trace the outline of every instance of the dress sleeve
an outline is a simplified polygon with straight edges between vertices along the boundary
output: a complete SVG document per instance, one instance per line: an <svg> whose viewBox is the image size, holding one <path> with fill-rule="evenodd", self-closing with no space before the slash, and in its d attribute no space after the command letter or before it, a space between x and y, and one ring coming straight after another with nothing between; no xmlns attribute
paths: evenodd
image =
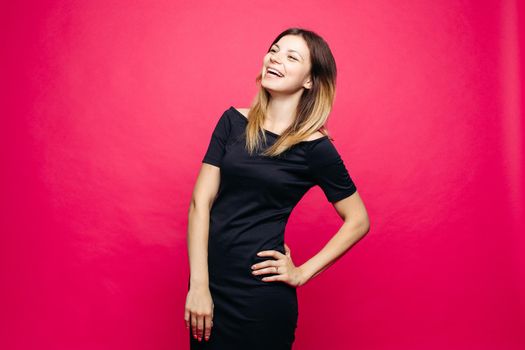
<svg viewBox="0 0 525 350"><path fill-rule="evenodd" d="M223 156L225 152L225 148L228 138L230 134L231 126L230 121L226 112L224 112L217 122L213 132L206 152L202 162L210 164L221 168L222 160Z"/></svg>
<svg viewBox="0 0 525 350"><path fill-rule="evenodd" d="M327 137L321 141L314 144L309 151L308 160L309 170L314 181L323 191L328 201L334 203L351 195L358 190L356 185L350 176L348 171L339 153L331 141Z"/></svg>

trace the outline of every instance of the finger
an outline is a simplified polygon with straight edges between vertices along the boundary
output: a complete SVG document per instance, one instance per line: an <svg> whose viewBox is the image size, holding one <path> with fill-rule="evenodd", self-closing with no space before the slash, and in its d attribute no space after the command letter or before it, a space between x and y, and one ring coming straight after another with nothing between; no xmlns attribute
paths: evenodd
<svg viewBox="0 0 525 350"><path fill-rule="evenodd" d="M256 254L259 256L269 256L277 258L281 255L282 255L282 253L278 251L274 250L269 250L265 251L262 251Z"/></svg>
<svg viewBox="0 0 525 350"><path fill-rule="evenodd" d="M264 269L255 270L254 273L255 275L268 274L275 274L279 273L276 270L276 266L270 266L272 267L262 268Z"/></svg>
<svg viewBox="0 0 525 350"><path fill-rule="evenodd" d="M197 337L197 320L196 315L192 313L191 316L191 324L193 337L196 339Z"/></svg>
<svg viewBox="0 0 525 350"><path fill-rule="evenodd" d="M277 260L266 260L266 261L256 264L252 266L252 272L256 272L260 274L261 272L262 271L270 269L274 269L275 267L282 266Z"/></svg>
<svg viewBox="0 0 525 350"><path fill-rule="evenodd" d="M277 275L264 277L263 276L262 281L268 282L279 281L286 281L286 275L281 274Z"/></svg>
<svg viewBox="0 0 525 350"><path fill-rule="evenodd" d="M203 335L204 327L204 316L199 316L198 321L198 328L197 332L198 340L201 341Z"/></svg>
<svg viewBox="0 0 525 350"><path fill-rule="evenodd" d="M267 260L260 262L253 265L252 264L252 269L259 269L272 266L275 266L276 262L277 264L279 260Z"/></svg>
<svg viewBox="0 0 525 350"><path fill-rule="evenodd" d="M190 313L188 309L185 309L184 319L185 321L186 328L189 329L190 325Z"/></svg>
<svg viewBox="0 0 525 350"><path fill-rule="evenodd" d="M205 333L204 335L206 342L209 338L211 333L212 323L212 317L210 316L205 318Z"/></svg>

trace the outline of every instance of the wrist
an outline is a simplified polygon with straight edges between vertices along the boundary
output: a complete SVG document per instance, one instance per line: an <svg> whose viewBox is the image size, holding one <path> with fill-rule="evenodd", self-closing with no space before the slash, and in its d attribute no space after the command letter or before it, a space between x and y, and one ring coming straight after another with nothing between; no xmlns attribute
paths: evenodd
<svg viewBox="0 0 525 350"><path fill-rule="evenodd" d="M190 289L198 290L201 289L205 289L209 288L209 284L207 280L203 279L191 279L190 277Z"/></svg>
<svg viewBox="0 0 525 350"><path fill-rule="evenodd" d="M299 266L298 268L300 279L299 287L304 285L308 282L310 278L309 274L305 270L303 266Z"/></svg>

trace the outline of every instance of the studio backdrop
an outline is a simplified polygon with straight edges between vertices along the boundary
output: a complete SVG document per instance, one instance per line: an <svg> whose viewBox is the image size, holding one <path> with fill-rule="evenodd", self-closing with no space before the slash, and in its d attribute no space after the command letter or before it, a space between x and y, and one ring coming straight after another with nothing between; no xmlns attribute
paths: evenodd
<svg viewBox="0 0 525 350"><path fill-rule="evenodd" d="M294 348L301 350L328 349L525 349L525 260L523 162L523 17L525 6L519 0L409 1L374 0L344 1L54 1L10 1L1 5L2 77L0 144L1 148L0 277L0 349L106 350L187 349L189 344L183 316L189 271L186 241L189 203L201 162L217 119L231 106L247 108L258 90L255 82L270 42L285 28L297 26L315 31L326 39L336 58L338 72L335 104L327 126L368 210L372 226L368 235L332 266L298 290L299 317ZM296 264L301 264L319 251L343 223L317 186L304 196L287 223L286 240Z"/></svg>

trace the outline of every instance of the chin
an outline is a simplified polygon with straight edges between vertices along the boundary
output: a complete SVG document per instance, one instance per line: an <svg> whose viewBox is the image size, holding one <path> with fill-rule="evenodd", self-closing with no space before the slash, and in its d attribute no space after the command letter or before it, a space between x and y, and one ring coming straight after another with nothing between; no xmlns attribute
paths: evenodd
<svg viewBox="0 0 525 350"><path fill-rule="evenodd" d="M281 87L281 89L276 89L272 84L268 84L262 81L261 86L264 88L268 91L271 92L281 92L283 91Z"/></svg>

